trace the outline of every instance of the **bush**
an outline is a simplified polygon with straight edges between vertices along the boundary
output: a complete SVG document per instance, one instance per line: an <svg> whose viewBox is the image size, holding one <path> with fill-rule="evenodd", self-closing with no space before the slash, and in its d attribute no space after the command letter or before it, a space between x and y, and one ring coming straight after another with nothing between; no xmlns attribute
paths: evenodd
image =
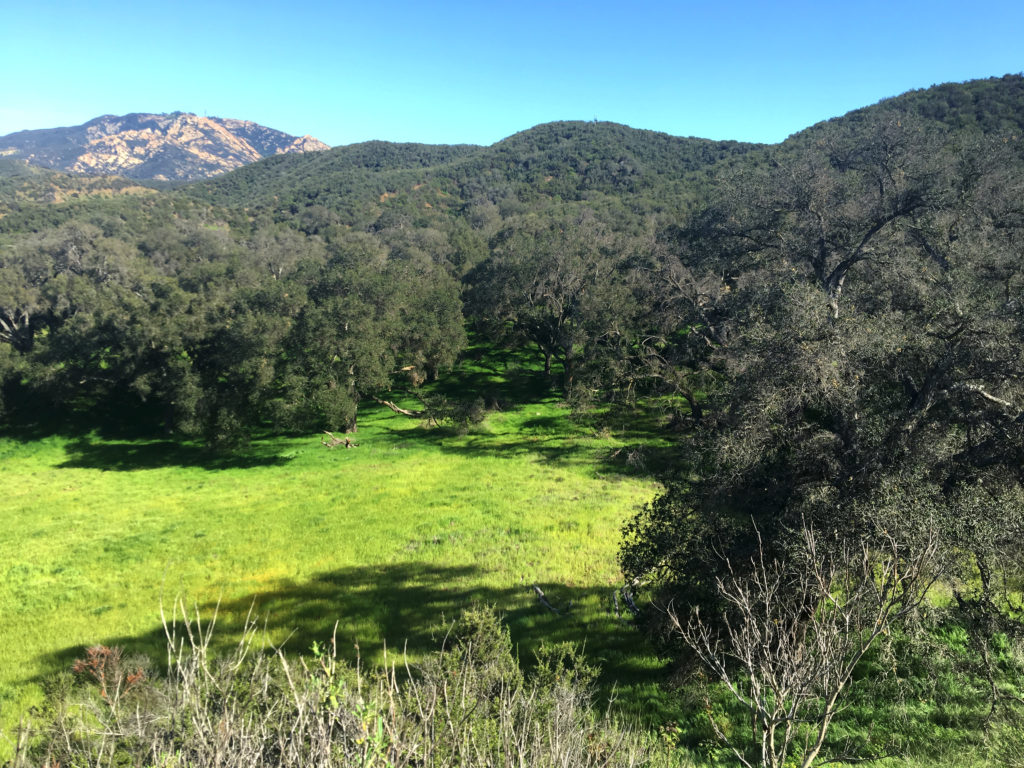
<svg viewBox="0 0 1024 768"><path fill-rule="evenodd" d="M573 649L559 645L541 652L536 672L525 677L516 660L508 633L491 611L473 608L458 621L441 649L414 669L405 661L372 672L337 661L334 642L314 645L311 657L295 660L276 649L266 652L255 647L255 628L251 624L232 653L221 659L209 655L210 629L184 612L166 625L169 655L167 676L138 675L141 665L120 663L121 652L100 646L90 649L76 679L64 674L48 694L47 705L35 711L33 726L20 734L13 766L188 766L192 768L278 766L525 766L556 765L569 767L652 765L668 755L590 707L593 672ZM114 679L103 661L116 658L119 662Z"/></svg>

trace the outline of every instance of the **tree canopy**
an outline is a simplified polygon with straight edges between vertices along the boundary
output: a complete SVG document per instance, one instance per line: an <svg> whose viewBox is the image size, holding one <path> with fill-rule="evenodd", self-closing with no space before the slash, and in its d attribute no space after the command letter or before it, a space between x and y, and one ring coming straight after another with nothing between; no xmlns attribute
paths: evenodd
<svg viewBox="0 0 1024 768"><path fill-rule="evenodd" d="M1021 144L1010 137L942 132L912 113L887 110L818 128L812 147L779 147L764 165L728 172L705 208L672 233L673 247L688 270L718 287L698 300L716 333L705 348L704 362L713 372L701 419L671 487L630 524L621 558L632 577L655 579L680 600L711 600L714 577L731 563L748 562L760 536L776 553L788 547L806 525L840 540L857 541L876 532L939 530L950 585L958 600L995 606L1004 596L1005 580L1016 578L1023 507L1024 393L1021 388L1022 266L1019 201Z"/></svg>

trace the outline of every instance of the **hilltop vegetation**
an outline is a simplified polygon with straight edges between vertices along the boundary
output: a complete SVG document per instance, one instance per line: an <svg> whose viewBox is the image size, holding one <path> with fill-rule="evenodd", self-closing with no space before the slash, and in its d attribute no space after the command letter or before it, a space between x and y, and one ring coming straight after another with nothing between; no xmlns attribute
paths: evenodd
<svg viewBox="0 0 1024 768"><path fill-rule="evenodd" d="M256 435L355 431L368 405L413 416L432 429L472 430L486 412L522 406L539 395L492 398L464 377L468 338L514 358L579 419L643 420L648 441L671 439L648 465L664 489L627 524L618 562L628 584L670 611L650 609L640 619L679 663L692 719L678 740L707 757L714 742L748 766L865 758L895 750L942 762L945 748L1004 765L1021 746L1011 736L1021 714L1021 535L1024 531L1024 253L1024 136L1024 77L1008 77L913 92L808 128L775 147L684 139L602 123L554 123L525 131L489 147L362 144L321 153L271 158L210 181L149 195L46 203L30 189L52 178L18 175L19 198L0 220L0 377L8 424L36 430L40 406L105 431L121 426L230 452ZM716 678L701 687L697 660ZM808 687L777 688L783 676ZM694 722L712 716L702 738ZM875 710L887 721L866 727Z"/></svg>
<svg viewBox="0 0 1024 768"><path fill-rule="evenodd" d="M691 174L758 148L752 144L676 137L609 123L560 122L542 125L510 137L490 147L401 145L373 142L337 148L325 153L277 158L267 167L262 164L190 187L189 193L219 205L240 205L285 219L295 214L295 209L321 205L337 213L343 226L363 226L397 208L413 208L407 214L421 217L426 202L436 207L439 192L454 199L440 201L442 209L457 216L484 204L496 205L504 216L549 201L589 201L597 205L605 195L620 200L641 214L671 208L693 198ZM406 197L415 187L429 190L418 196ZM388 202L387 208L365 207L376 202Z"/></svg>

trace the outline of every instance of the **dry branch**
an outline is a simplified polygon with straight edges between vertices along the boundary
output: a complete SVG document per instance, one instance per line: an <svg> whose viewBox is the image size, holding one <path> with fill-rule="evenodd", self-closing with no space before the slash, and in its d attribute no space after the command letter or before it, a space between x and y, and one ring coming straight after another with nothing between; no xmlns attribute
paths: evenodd
<svg viewBox="0 0 1024 768"><path fill-rule="evenodd" d="M342 444L347 449L353 447L358 447L359 443L353 442L349 437L339 438L329 431L323 430L324 434L328 435L329 440L325 440L321 437L321 443L327 447L332 449Z"/></svg>
<svg viewBox="0 0 1024 768"><path fill-rule="evenodd" d="M537 595L540 602L551 611L560 616L560 611L555 608L546 598L542 590L535 583L532 587Z"/></svg>
<svg viewBox="0 0 1024 768"><path fill-rule="evenodd" d="M381 399L371 395L370 398L379 404L387 407L394 412L403 415L415 417L421 417L426 415L427 413L426 409L415 411L410 410L399 407L394 402Z"/></svg>
<svg viewBox="0 0 1024 768"><path fill-rule="evenodd" d="M811 529L803 530L805 559L799 563L766 561L763 545L754 557L748 574L738 574L728 562L729 577L716 579L717 590L726 608L723 628L702 618L697 609L685 624L669 606L668 614L676 632L748 713L756 748L744 748L712 718L711 723L716 735L745 767L779 768L785 764L799 741L803 743L799 765L808 768L823 756L827 734L852 679L854 668L878 638L919 605L934 580L932 565L937 547L933 537L914 549L884 531L870 544L825 553ZM846 761L854 755L828 756Z"/></svg>

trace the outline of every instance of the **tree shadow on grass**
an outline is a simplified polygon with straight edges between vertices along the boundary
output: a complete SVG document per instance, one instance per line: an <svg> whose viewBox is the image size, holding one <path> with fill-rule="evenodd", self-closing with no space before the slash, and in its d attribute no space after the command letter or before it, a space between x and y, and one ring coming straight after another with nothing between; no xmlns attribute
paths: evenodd
<svg viewBox="0 0 1024 768"><path fill-rule="evenodd" d="M486 574L475 566L449 566L420 562L393 565L357 566L323 573L303 582L284 578L262 591L197 606L206 625L217 615L211 650L222 654L239 641L247 621L252 619L271 645L282 645L287 652L307 655L313 643L329 641L336 630L339 655L354 664L358 654L364 665L383 662L385 645L393 662L406 650L412 658L440 649L453 621L466 609L478 605L493 607L509 628L523 665L528 666L543 643L572 643L583 647L585 655L602 669L599 688L605 696L618 689L620 700L634 690L646 696L665 679L666 669L634 624L614 615L611 587L579 587L548 583L537 584L558 614L542 604L531 584L501 588L481 584ZM121 647L129 654L142 654L159 663L166 658L166 639L163 627L140 634L95 639L98 644ZM48 668L66 669L84 654L84 646L73 646L45 659ZM625 700L626 708L638 713L650 703ZM171 616L171 605L164 605L165 614Z"/></svg>
<svg viewBox="0 0 1024 768"><path fill-rule="evenodd" d="M126 440L151 438L160 435L165 435L163 414L153 406L125 400L116 400L113 404L95 403L86 406L57 402L38 395L15 393L0 424L0 435L26 442L57 436L67 438L97 434L105 438Z"/></svg>
<svg viewBox="0 0 1024 768"><path fill-rule="evenodd" d="M591 440L595 432L586 433L577 426L570 426L559 432L559 424L565 424L566 417L541 416L522 421L517 428L503 433L477 432L473 429L461 430L446 426L421 425L413 428L393 428L383 423L378 426L382 434L391 436L398 440L412 440L436 447L440 452L470 458L483 456L492 458L511 459L533 455L552 465L590 465L598 475L631 477L659 477L677 463L678 447L664 440L664 435L627 435L628 443L615 447L603 447Z"/></svg>
<svg viewBox="0 0 1024 768"><path fill-rule="evenodd" d="M534 402L551 396L555 379L543 372L538 354L522 350L507 350L495 345L479 344L468 347L463 354L452 375L444 376L430 386L430 391L455 399L469 399L482 398L488 407L505 407L509 404Z"/></svg>
<svg viewBox="0 0 1024 768"><path fill-rule="evenodd" d="M469 458L482 456L496 458L511 459L534 454L550 464L568 464L589 463L599 459L592 446L575 442L569 437L516 434L494 435L459 435L440 429L419 429L416 437L425 442L433 444L443 453L454 454Z"/></svg>
<svg viewBox="0 0 1024 768"><path fill-rule="evenodd" d="M41 402L37 408L24 408L5 421L0 421L0 435L26 444L56 437L62 441L68 457L58 467L127 471L175 466L220 470L283 465L290 459L276 454L280 446L264 447L259 439L233 450L214 450L198 442L168 436L153 419L139 414L140 409L127 407L115 416L102 411L78 412L67 409L54 409Z"/></svg>
<svg viewBox="0 0 1024 768"><path fill-rule="evenodd" d="M213 452L201 445L168 440L100 440L87 435L79 437L66 445L67 459L57 466L61 468L74 468L97 469L112 471L129 471L167 467L194 467L208 470L239 469L285 465L290 459L284 456L274 454L269 451L261 452L258 447L251 447L228 454Z"/></svg>

